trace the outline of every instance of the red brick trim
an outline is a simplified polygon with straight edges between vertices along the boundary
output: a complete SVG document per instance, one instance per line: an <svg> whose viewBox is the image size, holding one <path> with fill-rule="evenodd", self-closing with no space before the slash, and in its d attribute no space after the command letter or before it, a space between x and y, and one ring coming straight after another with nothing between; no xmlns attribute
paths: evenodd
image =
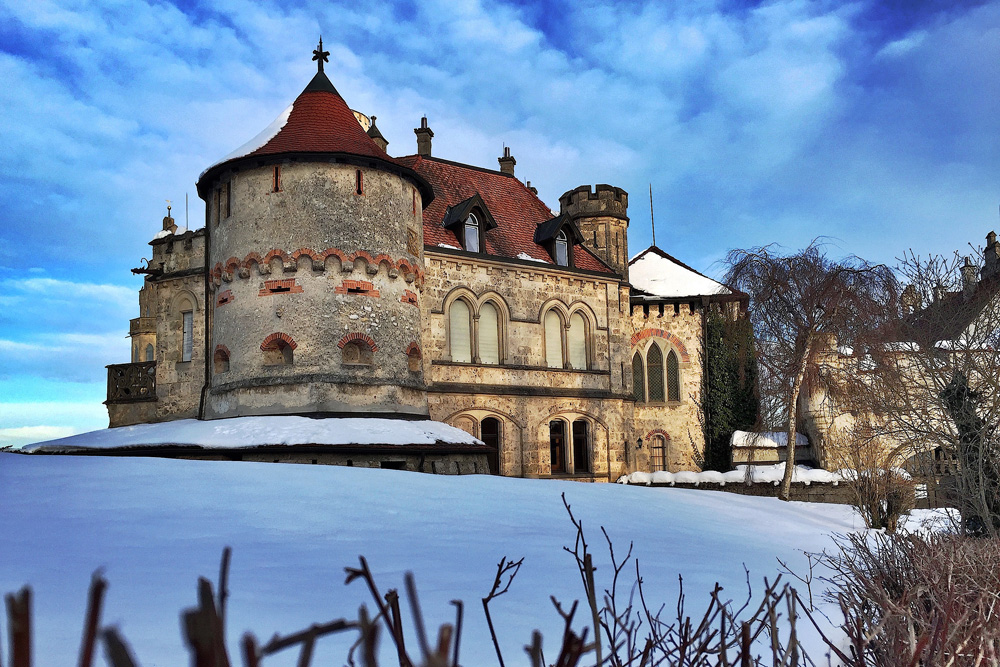
<svg viewBox="0 0 1000 667"><path fill-rule="evenodd" d="M404 294L401 298L401 302L411 304L417 307L418 303L417 295L414 291L408 290L404 290Z"/></svg>
<svg viewBox="0 0 1000 667"><path fill-rule="evenodd" d="M268 280L264 282L264 288L260 289L258 296L265 296L274 294L295 293L301 293L304 291L302 287L296 283L296 279L282 279L278 280Z"/></svg>
<svg viewBox="0 0 1000 667"><path fill-rule="evenodd" d="M215 349L215 353L216 355L221 352L225 355L226 358L229 359L231 355L229 349L224 345L217 345Z"/></svg>
<svg viewBox="0 0 1000 667"><path fill-rule="evenodd" d="M231 290L224 290L218 294L217 299L216 306L222 306L233 301L234 300L234 296Z"/></svg>
<svg viewBox="0 0 1000 667"><path fill-rule="evenodd" d="M659 435L663 436L667 441L671 440L671 436L665 430L659 429L654 429L649 431L644 438L644 441L648 441L653 437L651 436Z"/></svg>
<svg viewBox="0 0 1000 667"><path fill-rule="evenodd" d="M297 343L287 334L281 332L277 332L271 334L265 338L260 347L262 351L270 349L276 349L278 345L278 340L285 342L294 351L297 347Z"/></svg>
<svg viewBox="0 0 1000 667"><path fill-rule="evenodd" d="M332 247L320 252L307 248L300 248L291 253L278 249L271 249L262 256L255 252L248 253L242 261L235 257L230 258L224 263L216 263L210 274L217 280L221 280L223 273L231 274L240 268L250 269L253 264L268 266L273 258L280 258L285 265L293 265L300 257L307 256L317 263L322 262L332 256L338 258L343 265L353 265L354 259L362 258L371 266L381 267L385 263L387 270L396 269L408 280L411 275L418 285L423 285L425 277L424 271L407 258L394 259L386 253L375 255L361 249L351 254Z"/></svg>
<svg viewBox="0 0 1000 667"><path fill-rule="evenodd" d="M690 358L687 350L682 341L675 335L662 329L644 329L631 336L631 346L634 347L641 341L654 336L666 339L679 351L682 362L689 362Z"/></svg>
<svg viewBox="0 0 1000 667"><path fill-rule="evenodd" d="M368 281L348 280L344 280L341 285L337 286L334 291L338 294L355 294L369 296L375 298L379 298L380 294L379 290L375 289L373 283Z"/></svg>
<svg viewBox="0 0 1000 667"><path fill-rule="evenodd" d="M418 358L422 358L422 354L420 349L416 342L411 342L407 347L405 352L407 356L415 356Z"/></svg>
<svg viewBox="0 0 1000 667"><path fill-rule="evenodd" d="M378 347L373 339L368 335L361 333L353 332L343 336L338 343L338 348L342 349L349 343L353 341L361 341L368 345L369 349L373 352L378 351Z"/></svg>

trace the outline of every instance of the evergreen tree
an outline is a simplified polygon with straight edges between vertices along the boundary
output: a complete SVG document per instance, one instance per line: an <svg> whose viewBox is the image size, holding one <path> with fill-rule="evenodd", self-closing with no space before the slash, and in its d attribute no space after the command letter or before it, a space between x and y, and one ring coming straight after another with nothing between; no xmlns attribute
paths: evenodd
<svg viewBox="0 0 1000 667"><path fill-rule="evenodd" d="M726 471L731 468L730 438L735 430L751 430L757 421L759 402L756 391L757 365L753 347L753 333L749 319L743 316L735 318L727 317L719 309L711 308L707 315L705 361L706 374L704 391L705 411L705 451L703 468L707 470Z"/></svg>

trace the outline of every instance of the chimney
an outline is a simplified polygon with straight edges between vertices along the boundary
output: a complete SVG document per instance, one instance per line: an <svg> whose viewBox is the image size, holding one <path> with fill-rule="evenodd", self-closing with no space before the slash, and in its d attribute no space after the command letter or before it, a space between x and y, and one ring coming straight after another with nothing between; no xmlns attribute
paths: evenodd
<svg viewBox="0 0 1000 667"><path fill-rule="evenodd" d="M163 218L162 222L162 226L163 230L168 231L175 233L178 228L174 220L171 216L171 206L168 205L167 210L167 215Z"/></svg>
<svg viewBox="0 0 1000 667"><path fill-rule="evenodd" d="M527 189L537 196L538 193L538 189L532 186L530 180L525 183L527 184L526 185Z"/></svg>
<svg viewBox="0 0 1000 667"><path fill-rule="evenodd" d="M505 146L503 149L503 156L497 159L500 165L500 172L513 176L514 174L514 169L516 162L515 158L510 155L510 148Z"/></svg>
<svg viewBox="0 0 1000 667"><path fill-rule="evenodd" d="M431 141L434 135L433 131L428 126L427 116L421 117L421 124L419 128L415 128L414 131L417 136L417 155L431 157Z"/></svg>
<svg viewBox="0 0 1000 667"><path fill-rule="evenodd" d="M976 290L977 282L977 276L980 269L971 263L971 258L967 256L964 264L960 269L962 277L963 291L963 299L968 300Z"/></svg>
<svg viewBox="0 0 1000 667"><path fill-rule="evenodd" d="M997 242L996 232L992 231L986 237L986 247L984 250L984 265L981 277L984 280L991 277L997 273L1000 268L1000 243Z"/></svg>

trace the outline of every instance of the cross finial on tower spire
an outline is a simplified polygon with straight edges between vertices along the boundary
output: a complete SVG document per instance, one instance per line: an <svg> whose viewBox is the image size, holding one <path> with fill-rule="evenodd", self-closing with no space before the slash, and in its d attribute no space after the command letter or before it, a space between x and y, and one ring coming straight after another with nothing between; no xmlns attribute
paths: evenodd
<svg viewBox="0 0 1000 667"><path fill-rule="evenodd" d="M320 36L318 49L314 50L312 60L317 61L318 66L318 70L321 74L324 70L324 62L328 62L328 56L331 54L327 51L323 51L322 37Z"/></svg>

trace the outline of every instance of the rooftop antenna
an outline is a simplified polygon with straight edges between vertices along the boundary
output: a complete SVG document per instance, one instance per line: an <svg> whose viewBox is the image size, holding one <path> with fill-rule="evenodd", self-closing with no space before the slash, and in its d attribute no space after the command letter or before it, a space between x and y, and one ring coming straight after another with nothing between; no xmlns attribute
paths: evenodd
<svg viewBox="0 0 1000 667"><path fill-rule="evenodd" d="M652 245L656 247L655 238L655 224L653 212L653 202L651 182L649 186L650 202L651 225L652 233Z"/></svg>

